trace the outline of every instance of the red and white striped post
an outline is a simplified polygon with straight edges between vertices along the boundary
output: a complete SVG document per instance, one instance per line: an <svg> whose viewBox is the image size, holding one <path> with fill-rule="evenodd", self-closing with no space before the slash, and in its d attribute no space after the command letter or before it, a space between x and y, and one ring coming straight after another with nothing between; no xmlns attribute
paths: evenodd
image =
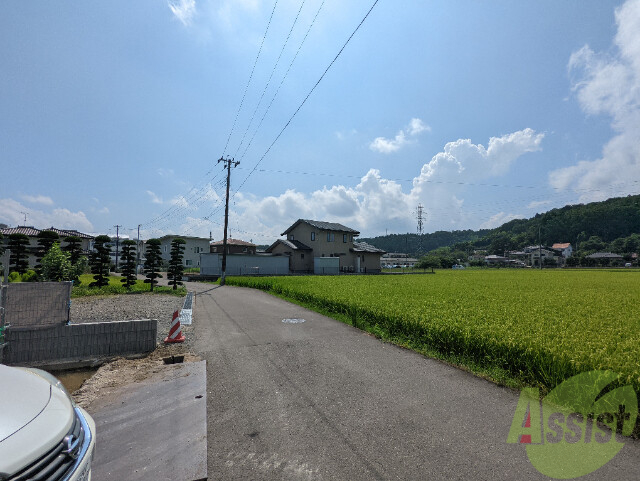
<svg viewBox="0 0 640 481"><path fill-rule="evenodd" d="M185 341L185 337L181 331L181 327L179 319L179 312L180 311L176 310L173 315L170 329L169 334L167 338L165 338L164 343L180 343Z"/></svg>

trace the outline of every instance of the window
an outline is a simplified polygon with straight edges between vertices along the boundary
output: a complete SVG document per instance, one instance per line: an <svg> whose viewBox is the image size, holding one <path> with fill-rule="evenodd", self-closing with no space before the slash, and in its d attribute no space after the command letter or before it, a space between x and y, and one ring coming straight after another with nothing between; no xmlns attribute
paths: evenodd
<svg viewBox="0 0 640 481"><path fill-rule="evenodd" d="M315 241L316 239L316 234L315 232L311 232L311 241Z"/></svg>
<svg viewBox="0 0 640 481"><path fill-rule="evenodd" d="M330 232L328 233L327 234L327 242L334 242L335 240L335 234Z"/></svg>
<svg viewBox="0 0 640 481"><path fill-rule="evenodd" d="M191 266L192 264L192 260L188 259L186 260L185 261L185 265L187 266Z"/></svg>
<svg viewBox="0 0 640 481"><path fill-rule="evenodd" d="M301 253L301 259L304 259L304 253Z"/></svg>
<svg viewBox="0 0 640 481"><path fill-rule="evenodd" d="M292 241L294 240L294 235L292 234L289 235L289 240Z"/></svg>
<svg viewBox="0 0 640 481"><path fill-rule="evenodd" d="M343 243L346 243L347 241L348 236L347 234L343 234Z"/></svg>

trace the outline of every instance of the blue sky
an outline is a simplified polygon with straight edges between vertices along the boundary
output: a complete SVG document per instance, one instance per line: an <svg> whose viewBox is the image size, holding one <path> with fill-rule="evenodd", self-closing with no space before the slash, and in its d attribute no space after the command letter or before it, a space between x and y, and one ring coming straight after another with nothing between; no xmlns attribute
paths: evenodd
<svg viewBox="0 0 640 481"><path fill-rule="evenodd" d="M424 205L424 231L494 227L513 218L530 216L563 205L639 193L640 185L640 1L575 0L571 1L380 0L300 109L301 105L373 4L373 0L174 0L60 2L11 0L4 3L0 23L0 223L18 225L49 226L99 233L134 235L140 223L143 239L173 233L222 238L225 175L217 159L230 156L241 162L232 172L230 236L263 244L270 243L299 217L338 222L360 230L363 237L416 231L416 206Z"/></svg>

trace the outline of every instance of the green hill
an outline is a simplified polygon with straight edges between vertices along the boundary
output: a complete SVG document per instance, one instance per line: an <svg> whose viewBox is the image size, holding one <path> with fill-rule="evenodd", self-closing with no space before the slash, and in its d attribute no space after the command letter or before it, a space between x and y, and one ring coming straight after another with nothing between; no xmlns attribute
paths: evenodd
<svg viewBox="0 0 640 481"><path fill-rule="evenodd" d="M466 250L470 248L485 248L491 253L498 253L540 243L544 245L551 245L555 243L569 243L585 251L608 250L619 253L637 251L640 247L640 195L631 195L626 197L612 198L604 201L585 204L569 205L543 213L529 219L515 219L497 228L489 230L438 231L430 234L424 234L421 240L418 234L394 234L372 238L362 238L357 240L367 242L389 252L401 252L417 255L444 247Z"/></svg>

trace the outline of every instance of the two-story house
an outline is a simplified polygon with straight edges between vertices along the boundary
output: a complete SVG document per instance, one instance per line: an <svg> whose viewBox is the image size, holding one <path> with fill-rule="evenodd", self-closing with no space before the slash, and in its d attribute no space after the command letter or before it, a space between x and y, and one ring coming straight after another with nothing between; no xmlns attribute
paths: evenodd
<svg viewBox="0 0 640 481"><path fill-rule="evenodd" d="M229 238L227 241L227 254L242 254L255 255L257 250L257 246L255 244L241 240ZM210 243L210 253L223 253L223 240L218 241Z"/></svg>
<svg viewBox="0 0 640 481"><path fill-rule="evenodd" d="M287 238L278 240L265 251L273 254L288 255L290 259L290 271L294 273L307 273L314 272L314 266L317 262L315 258L337 258L337 265L340 272L380 272L380 256L386 252L365 243L355 242L354 238L358 236L359 232L341 224L321 221L298 219L295 223L282 233Z"/></svg>
<svg viewBox="0 0 640 481"><path fill-rule="evenodd" d="M210 241L208 238L174 235L166 235L158 239L161 241L161 255L163 262L168 265L171 255L171 242L176 238L181 238L185 240L183 258L183 265L188 268L195 267L200 267L200 253L210 253Z"/></svg>

